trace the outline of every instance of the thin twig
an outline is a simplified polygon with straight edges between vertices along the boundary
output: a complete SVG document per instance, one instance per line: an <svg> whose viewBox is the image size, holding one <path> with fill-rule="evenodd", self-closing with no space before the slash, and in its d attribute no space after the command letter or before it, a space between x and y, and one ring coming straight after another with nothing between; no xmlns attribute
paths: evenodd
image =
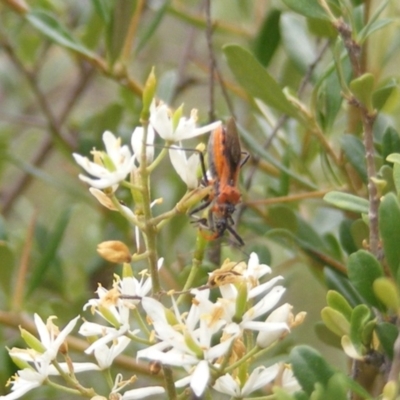
<svg viewBox="0 0 400 400"><path fill-rule="evenodd" d="M215 57L213 50L212 42L213 26L211 12L211 0L206 0L206 36L208 49L209 65L209 104L208 102L209 110L209 122L215 121L215 83L214 74L216 62Z"/></svg>
<svg viewBox="0 0 400 400"><path fill-rule="evenodd" d="M364 133L363 138L365 149L367 167L369 206L369 248L371 253L377 258L381 258L379 250L379 231L378 210L380 201L377 188L373 181L376 176L375 155L373 132L373 126L377 116L377 112L368 110L366 106L358 101L355 97L348 99L350 104L355 106L361 111L361 117ZM342 19L338 19L334 24L336 28L341 36L352 66L354 77L361 77L363 70L361 63L361 48L357 42L353 39L351 29Z"/></svg>

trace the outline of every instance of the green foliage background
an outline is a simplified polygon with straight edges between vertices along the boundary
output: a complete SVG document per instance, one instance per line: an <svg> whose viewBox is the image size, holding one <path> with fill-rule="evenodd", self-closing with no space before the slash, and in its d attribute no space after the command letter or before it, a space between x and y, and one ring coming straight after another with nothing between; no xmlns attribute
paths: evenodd
<svg viewBox="0 0 400 400"><path fill-rule="evenodd" d="M210 107L217 118L226 119L233 113L238 121L242 144L252 157L240 174L243 203L236 228L247 244L241 249L234 249L226 238L222 242L222 258L246 259L251 250L286 278L287 299L298 311L308 311L306 322L281 346L284 352L296 343L306 343L321 351L328 362L346 371L346 358L340 350L340 338L331 334L320 322L327 289L337 289L353 307L367 299L367 306L387 310L378 295L368 295L375 279L384 275L396 281L400 255L396 249L400 224L396 162L385 159L389 154L400 152L398 84L400 5L395 1L332 0L327 2L335 18L342 18L352 30L354 39L361 47L361 74L356 77L344 45L327 12L315 1L212 0L212 46L222 84L215 77L215 104L210 101L209 73L210 57L207 45L207 24L204 1L87 0L83 1L34 0L28 4L11 0L0 2L0 305L0 342L9 347L19 344L18 324L29 323L26 316L36 312L45 317L56 314L62 324L81 312L82 306L100 283L109 287L115 267L100 258L95 250L99 241L122 240L135 252L134 230L115 214L101 207L77 178L79 171L70 153L88 155L92 148L102 149L101 134L108 129L128 143L134 127L139 125L142 87L153 65L158 81L157 96L175 109L184 103L184 114L197 107L200 125L208 122ZM373 127L373 148L376 170L375 181L379 196L392 193L380 211L380 233L387 260L374 269L376 257L355 253L360 249L368 250L368 175L362 119L363 110L378 112ZM164 287L175 287L191 260L197 231L186 215L172 219L159 236L159 254L165 257ZM153 198L163 197L159 211L171 209L187 190L165 160L165 168L160 168L153 178ZM14 370L4 350L0 350L0 382L5 382ZM359 281L370 264L373 271L363 283ZM350 262L354 267L350 284L346 276ZM205 263L203 279L213 266L210 261Z"/></svg>

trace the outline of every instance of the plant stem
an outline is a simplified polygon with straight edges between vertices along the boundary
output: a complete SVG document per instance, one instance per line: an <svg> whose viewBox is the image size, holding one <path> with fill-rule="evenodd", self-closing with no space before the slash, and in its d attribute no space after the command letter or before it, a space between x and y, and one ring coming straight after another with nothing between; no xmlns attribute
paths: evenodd
<svg viewBox="0 0 400 400"><path fill-rule="evenodd" d="M369 250L375 257L379 258L379 224L378 217L379 199L378 192L373 180L376 176L376 169L374 155L373 126L377 115L375 111L369 111L365 105L360 103L356 98L349 99L350 104L355 106L360 110L363 129L363 138L365 149L367 167L368 185L369 209L368 217L369 219ZM364 71L366 61L361 62L361 58L362 50L359 44L353 39L351 29L342 19L338 19L334 24L342 39L351 63L354 77L356 78L362 75Z"/></svg>

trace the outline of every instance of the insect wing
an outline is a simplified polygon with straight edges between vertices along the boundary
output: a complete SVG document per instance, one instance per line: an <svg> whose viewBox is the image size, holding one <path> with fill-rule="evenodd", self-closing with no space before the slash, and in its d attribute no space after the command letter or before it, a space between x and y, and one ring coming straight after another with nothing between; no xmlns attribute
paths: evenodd
<svg viewBox="0 0 400 400"><path fill-rule="evenodd" d="M223 182L221 184L226 184L235 185L241 161L241 149L239 137L234 119L230 118L227 123L226 128L220 126L212 132L209 140L208 147L209 169L213 178Z"/></svg>
<svg viewBox="0 0 400 400"><path fill-rule="evenodd" d="M225 174L223 174L221 178L226 178L226 183L230 185L236 185L237 180L239 172L241 161L241 148L238 134L236 125L234 119L230 118L227 123L226 130L225 128L224 145L223 147L224 151L225 164L226 169Z"/></svg>

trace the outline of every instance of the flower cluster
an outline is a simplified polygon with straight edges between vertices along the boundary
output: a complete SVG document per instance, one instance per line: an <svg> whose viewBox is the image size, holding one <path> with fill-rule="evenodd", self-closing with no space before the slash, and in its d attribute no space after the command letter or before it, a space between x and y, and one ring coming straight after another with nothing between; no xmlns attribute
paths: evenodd
<svg viewBox="0 0 400 400"><path fill-rule="evenodd" d="M181 141L195 137L211 131L222 123L217 121L196 129L197 115L197 110L192 110L190 118L182 117L182 107L173 113L165 104L156 105L154 101L151 103L149 124L146 131L145 149L146 153L145 159L148 165L153 161L154 153L153 145L156 132L171 148L169 154L173 166L181 178L191 190L197 186L197 169L199 165L199 156L195 153L186 159L186 153L181 146ZM142 160L142 153L145 131L143 127L137 127L132 134L131 141L132 153L127 145L121 146L121 140L108 131L103 134L103 140L106 152L92 150L93 161L76 153L72 154L75 160L91 177L80 174L79 178L93 188L102 190L110 188L113 192L125 181L126 177L136 169Z"/></svg>
<svg viewBox="0 0 400 400"><path fill-rule="evenodd" d="M191 290L191 304L189 308L180 306L173 293L170 294L171 307L167 307L159 301L148 296L151 288L151 279L144 270L139 280L132 275L130 267L125 265L123 278L116 275L112 289L108 290L100 286L97 291L98 297L89 300L84 308L101 319L97 322L84 321L78 333L91 339L91 343L84 353L94 355L96 363L77 363L68 359L64 362L57 362L57 354L67 354L65 349L61 352L60 347L64 346L67 335L71 333L79 317L74 318L60 333L53 323L53 318L48 319L47 325L35 314L35 321L40 340L25 332L23 336L31 349L12 349L9 354L18 365L24 365L11 382L13 391L4 399L17 399L30 390L50 381L52 375L73 375L85 371L101 371L109 369L116 358L132 343L147 343L146 347L136 352L136 358L152 360L181 369L183 373L174 383L177 388L189 386L198 397L208 388L236 397L246 396L274 382L290 391L296 391L299 387L289 368L280 363L267 367L257 367L248 375L239 374L239 369L248 368L253 358L282 338L295 326L303 320L304 314L293 315L289 303L275 308L285 289L276 283L283 279L279 276L262 283L258 279L271 272L269 267L260 263L256 254L252 253L248 263L234 263L227 260L222 267L211 274L207 286ZM164 393L164 388L159 386L133 389L121 392L136 379L123 380L122 375L117 374L110 393L119 393L122 399L133 399ZM211 293L217 290L221 296L212 301ZM249 334L255 332L255 342L249 342ZM152 329L148 329L145 321L151 324ZM144 314L138 313L143 308Z"/></svg>

